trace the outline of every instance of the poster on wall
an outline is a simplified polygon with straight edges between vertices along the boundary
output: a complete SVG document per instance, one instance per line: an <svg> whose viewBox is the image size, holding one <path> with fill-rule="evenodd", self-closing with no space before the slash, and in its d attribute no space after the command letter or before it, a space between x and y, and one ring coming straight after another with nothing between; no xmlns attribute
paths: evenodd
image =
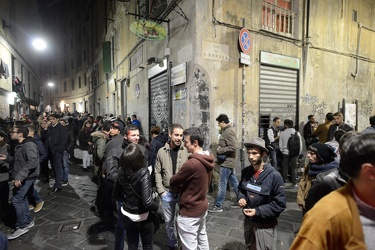
<svg viewBox="0 0 375 250"><path fill-rule="evenodd" d="M174 100L188 99L187 98L187 88L181 88L183 89L175 90Z"/></svg>
<svg viewBox="0 0 375 250"><path fill-rule="evenodd" d="M346 103L345 104L345 121L343 121L349 125L354 128L357 124L356 123L356 104Z"/></svg>

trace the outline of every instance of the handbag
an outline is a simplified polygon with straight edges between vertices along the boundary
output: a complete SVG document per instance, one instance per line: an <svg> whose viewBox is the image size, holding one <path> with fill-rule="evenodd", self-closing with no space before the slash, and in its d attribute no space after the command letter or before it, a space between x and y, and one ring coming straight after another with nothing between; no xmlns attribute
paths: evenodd
<svg viewBox="0 0 375 250"><path fill-rule="evenodd" d="M93 155L95 150L95 144L94 143L88 146L88 153L91 155Z"/></svg>
<svg viewBox="0 0 375 250"><path fill-rule="evenodd" d="M219 162L224 162L226 160L227 156L228 155L222 154L217 154L217 158Z"/></svg>

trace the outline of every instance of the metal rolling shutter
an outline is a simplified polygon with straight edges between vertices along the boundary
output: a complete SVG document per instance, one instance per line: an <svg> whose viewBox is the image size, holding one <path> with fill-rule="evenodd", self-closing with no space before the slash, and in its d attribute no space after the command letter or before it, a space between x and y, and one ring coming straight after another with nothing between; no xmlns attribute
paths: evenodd
<svg viewBox="0 0 375 250"><path fill-rule="evenodd" d="M281 118L282 121L288 118L293 120L294 124L298 124L297 115L298 101L297 97L298 91L297 85L298 81L298 71L289 69L260 65L260 96L259 100L260 116L265 115L270 115L270 124L272 124L272 119L277 116Z"/></svg>
<svg viewBox="0 0 375 250"><path fill-rule="evenodd" d="M161 127L162 131L167 132L168 130L168 116L169 112L168 103L168 95L167 74L165 73L157 76L151 79L150 80L150 98L149 96L151 110L150 115L150 127L157 125Z"/></svg>

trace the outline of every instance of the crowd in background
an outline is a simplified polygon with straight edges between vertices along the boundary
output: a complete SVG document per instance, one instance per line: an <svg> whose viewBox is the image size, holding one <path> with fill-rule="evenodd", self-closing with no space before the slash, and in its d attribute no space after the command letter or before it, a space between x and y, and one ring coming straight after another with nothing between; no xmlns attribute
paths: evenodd
<svg viewBox="0 0 375 250"><path fill-rule="evenodd" d="M242 170L239 182L235 171L237 160L237 137L227 115L221 113L216 120L221 131L215 159L209 152L203 149L204 136L198 128L184 129L180 124L171 124L168 133L163 133L157 125L150 130L150 141L143 134L142 126L136 115L123 119L110 115L93 117L89 114L58 114L40 115L34 122L28 115L22 115L20 120L0 119L0 218L5 219L10 206L15 207L17 220L13 226L14 232L7 239L14 239L26 233L34 224L28 209L38 212L43 208L44 201L33 187L37 178L44 183L55 181L48 194L58 194L69 182L69 168L72 162L81 164L82 171L91 173L91 180L98 185L96 201L92 210L101 220L97 226L102 230L113 230L115 234L115 249L124 249L126 237L129 249L152 249L153 235L157 228L157 210L161 205L167 233L169 249L178 249L178 235L183 249L194 249L199 245L201 249L209 249L205 223L207 212L222 212L228 184L233 186L238 201L230 207L243 209L245 242L247 247L275 249L277 218L286 207L285 188L297 188L297 203L305 216L304 223L310 219L323 197L344 186L352 188L363 181L364 177L347 169L350 157L345 150L352 150L349 144L353 141L358 144L374 137L361 135L375 133L375 116L370 116L370 126L360 133L344 123L342 113L327 113L325 122L319 125L311 114L301 135L291 119L285 119L281 127L281 119L276 116L264 139L253 137L245 145L250 165ZM355 197L355 201L361 212L362 232L358 238L369 246L375 246L370 236L373 231L374 221L372 215L375 210L371 199L364 201L366 205L361 205L361 197ZM215 202L209 207L206 196L211 180L211 173L215 165L220 169L219 183ZM315 244L313 239L307 243L303 241L312 234L303 224L303 231L298 236L293 246L305 245L310 247ZM357 163L375 162L371 149L366 155L365 161ZM77 146L82 152L82 161L74 157L74 150ZM366 170L369 177L374 176L373 167ZM297 169L303 170L301 178L297 177ZM367 180L364 190L373 184ZM340 166L343 155L346 166ZM11 200L9 195L10 185L13 190ZM306 164L302 161L306 153Z"/></svg>

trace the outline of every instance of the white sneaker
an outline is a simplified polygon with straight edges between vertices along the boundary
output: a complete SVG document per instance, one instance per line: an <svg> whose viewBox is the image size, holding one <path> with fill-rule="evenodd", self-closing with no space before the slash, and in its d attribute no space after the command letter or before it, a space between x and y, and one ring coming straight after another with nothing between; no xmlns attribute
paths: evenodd
<svg viewBox="0 0 375 250"><path fill-rule="evenodd" d="M27 228L19 228L17 229L11 234L7 236L8 240L16 239L17 238L27 233L30 230Z"/></svg>
<svg viewBox="0 0 375 250"><path fill-rule="evenodd" d="M27 224L25 228L28 229L29 229L35 225L34 222L35 221L31 221L28 225Z"/></svg>

